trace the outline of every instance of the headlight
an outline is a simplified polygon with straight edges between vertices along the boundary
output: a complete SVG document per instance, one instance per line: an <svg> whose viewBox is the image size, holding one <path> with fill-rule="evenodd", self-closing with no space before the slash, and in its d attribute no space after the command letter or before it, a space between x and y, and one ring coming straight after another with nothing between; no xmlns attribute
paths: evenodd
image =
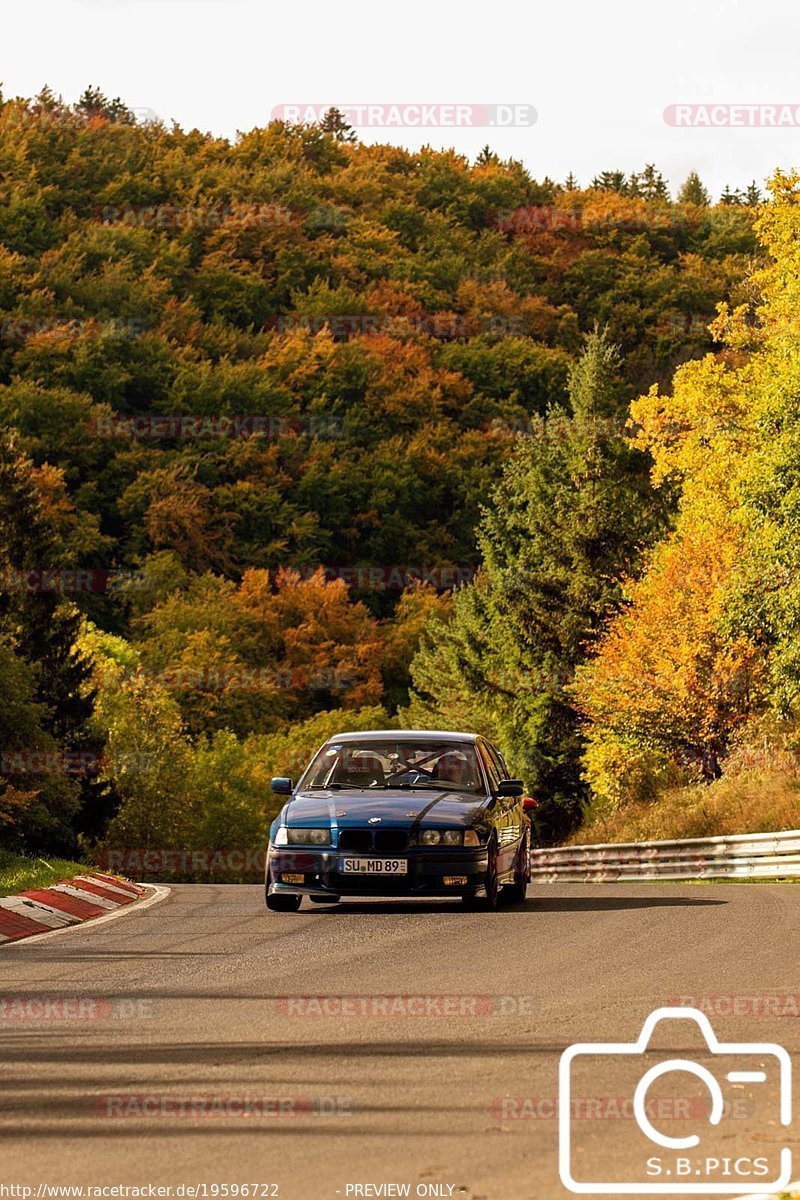
<svg viewBox="0 0 800 1200"><path fill-rule="evenodd" d="M323 845L330 844L331 840L330 830L326 828L289 828L288 835L290 844L300 844Z"/></svg>
<svg viewBox="0 0 800 1200"><path fill-rule="evenodd" d="M285 846L288 842L288 831L286 826L280 826L276 833L273 845L278 846Z"/></svg>
<svg viewBox="0 0 800 1200"><path fill-rule="evenodd" d="M432 845L459 846L463 844L463 832L459 829L445 830L441 831L433 829L426 829L422 833L419 839L421 845Z"/></svg>
<svg viewBox="0 0 800 1200"><path fill-rule="evenodd" d="M331 841L330 829L324 828L315 828L283 827L278 833L284 832L287 839L283 841L276 837L276 844L330 845Z"/></svg>
<svg viewBox="0 0 800 1200"><path fill-rule="evenodd" d="M475 830L469 829L464 832L463 844L466 846L480 846L481 844L478 834Z"/></svg>

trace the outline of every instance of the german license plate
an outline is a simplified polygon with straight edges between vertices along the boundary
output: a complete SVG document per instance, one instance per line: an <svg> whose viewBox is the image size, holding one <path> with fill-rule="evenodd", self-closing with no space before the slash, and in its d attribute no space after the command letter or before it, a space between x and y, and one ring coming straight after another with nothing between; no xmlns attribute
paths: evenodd
<svg viewBox="0 0 800 1200"><path fill-rule="evenodd" d="M340 871L345 874L372 875L406 875L408 870L407 860L395 858L342 857Z"/></svg>

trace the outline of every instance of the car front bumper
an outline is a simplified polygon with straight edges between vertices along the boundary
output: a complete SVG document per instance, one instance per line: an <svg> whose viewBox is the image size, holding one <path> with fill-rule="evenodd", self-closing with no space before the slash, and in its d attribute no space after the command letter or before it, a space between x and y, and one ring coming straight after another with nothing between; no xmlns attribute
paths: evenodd
<svg viewBox="0 0 800 1200"><path fill-rule="evenodd" d="M362 855L331 848L315 850L307 849L277 848L270 846L267 857L266 883L268 894L370 896L383 895L398 896L421 895L472 895L482 892L487 869L488 853L486 847L444 849L414 848L401 855ZM407 873L402 875L362 874L345 874L340 870L342 857L400 858L407 862Z"/></svg>

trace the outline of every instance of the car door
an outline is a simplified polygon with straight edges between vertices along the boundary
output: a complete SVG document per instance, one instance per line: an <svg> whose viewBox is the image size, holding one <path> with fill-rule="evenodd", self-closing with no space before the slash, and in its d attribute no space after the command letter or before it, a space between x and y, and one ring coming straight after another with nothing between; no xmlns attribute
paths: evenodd
<svg viewBox="0 0 800 1200"><path fill-rule="evenodd" d="M514 797L496 797L492 811L498 846L498 873L501 877L513 870L515 853L518 840L513 814ZM492 752L488 743L480 740L478 747L492 791L495 795L501 779L502 769L496 757Z"/></svg>
<svg viewBox="0 0 800 1200"><path fill-rule="evenodd" d="M521 798L509 798L508 817L509 836L512 840L516 852L522 839L526 835L527 825L522 804ZM495 762L501 779L511 778L506 762L497 747L487 742L487 750Z"/></svg>

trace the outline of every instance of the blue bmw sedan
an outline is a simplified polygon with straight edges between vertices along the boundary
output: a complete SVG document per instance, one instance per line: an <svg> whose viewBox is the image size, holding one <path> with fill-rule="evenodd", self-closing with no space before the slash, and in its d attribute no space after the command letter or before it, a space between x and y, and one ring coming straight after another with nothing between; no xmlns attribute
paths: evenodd
<svg viewBox="0 0 800 1200"><path fill-rule="evenodd" d="M271 827L266 870L266 905L273 911L298 911L303 895L318 903L335 903L346 896L460 896L466 905L495 908L501 897L518 902L524 900L530 876L531 798L523 796L523 781L510 778L502 754L482 736L464 733L407 730L346 733L332 737L321 747L296 785L286 777L272 779L272 791L288 799Z"/></svg>

